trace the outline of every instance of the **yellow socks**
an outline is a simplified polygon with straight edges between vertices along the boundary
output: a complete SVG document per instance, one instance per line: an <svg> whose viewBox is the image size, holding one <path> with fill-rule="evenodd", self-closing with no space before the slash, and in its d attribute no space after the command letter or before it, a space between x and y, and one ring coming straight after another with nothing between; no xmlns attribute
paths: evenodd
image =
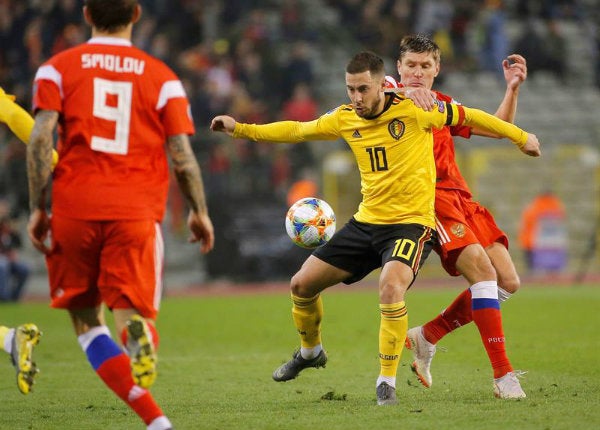
<svg viewBox="0 0 600 430"><path fill-rule="evenodd" d="M379 342L380 374L381 376L395 379L408 328L408 319L406 306L404 301L388 304L380 304L380 308L381 318L379 334Z"/></svg>
<svg viewBox="0 0 600 430"><path fill-rule="evenodd" d="M301 347L306 348L313 348L321 344L321 322L323 315L323 307L322 300L319 294L311 298L303 298L291 294L293 304L292 309L292 314L294 322L301 339Z"/></svg>

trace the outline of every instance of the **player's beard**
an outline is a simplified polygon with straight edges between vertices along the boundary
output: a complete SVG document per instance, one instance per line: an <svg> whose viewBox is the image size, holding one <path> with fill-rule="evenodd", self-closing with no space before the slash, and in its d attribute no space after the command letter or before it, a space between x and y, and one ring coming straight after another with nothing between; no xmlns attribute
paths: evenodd
<svg viewBox="0 0 600 430"><path fill-rule="evenodd" d="M379 115L382 112L375 112L375 108L376 109L380 106L381 102L381 96L380 94L377 98L371 105L368 109L364 111L363 115L358 115L365 119L371 119Z"/></svg>

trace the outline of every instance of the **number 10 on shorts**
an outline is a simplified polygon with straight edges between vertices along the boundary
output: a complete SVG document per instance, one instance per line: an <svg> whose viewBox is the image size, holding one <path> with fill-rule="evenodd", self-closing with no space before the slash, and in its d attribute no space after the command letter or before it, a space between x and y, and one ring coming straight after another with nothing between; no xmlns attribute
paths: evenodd
<svg viewBox="0 0 600 430"><path fill-rule="evenodd" d="M404 238L396 240L394 249L392 255L394 257L399 257L410 261L416 245L415 242L409 239Z"/></svg>

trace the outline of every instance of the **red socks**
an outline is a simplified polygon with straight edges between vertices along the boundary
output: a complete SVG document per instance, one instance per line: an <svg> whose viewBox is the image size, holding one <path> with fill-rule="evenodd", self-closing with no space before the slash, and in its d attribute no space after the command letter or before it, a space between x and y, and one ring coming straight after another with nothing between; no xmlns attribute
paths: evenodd
<svg viewBox="0 0 600 430"><path fill-rule="evenodd" d="M446 335L457 328L469 323L473 320L471 306L471 289L466 289L454 300L448 308L444 310L435 318L423 326L423 333L426 340L433 344L435 344Z"/></svg>
<svg viewBox="0 0 600 430"><path fill-rule="evenodd" d="M494 373L494 378L498 378L513 370L505 351L505 339L503 331L501 313L498 299L497 286L496 281L484 281L475 284L470 287L472 294L472 308L473 320L477 326L483 343L491 363Z"/></svg>
<svg viewBox="0 0 600 430"><path fill-rule="evenodd" d="M130 407L135 411L138 416L148 425L155 419L164 415L154 400L149 391L135 385L132 377L129 357L123 351L112 339L108 327L104 326L98 326L77 338L90 363L98 375L109 388Z"/></svg>
<svg viewBox="0 0 600 430"><path fill-rule="evenodd" d="M423 326L424 337L433 344L455 329L472 321L476 324L494 372L494 378L500 377L513 370L505 351L505 339L503 331L501 313L498 298L496 281L483 281L473 285L458 296L448 308L435 318Z"/></svg>

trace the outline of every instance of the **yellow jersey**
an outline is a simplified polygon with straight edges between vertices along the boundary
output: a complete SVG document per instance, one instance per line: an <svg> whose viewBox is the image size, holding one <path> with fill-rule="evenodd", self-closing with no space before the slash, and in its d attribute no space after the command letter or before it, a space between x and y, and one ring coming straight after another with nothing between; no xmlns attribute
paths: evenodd
<svg viewBox="0 0 600 430"><path fill-rule="evenodd" d="M357 221L372 224L398 224L415 223L435 228L434 209L436 170L434 161L432 128L440 128L446 125L469 125L495 132L523 145L528 135L517 127L479 110L439 101L436 109L428 112L416 107L412 101L396 95L388 95L383 112L374 118L364 118L357 116L351 104L342 105L310 122L281 121L263 125L236 123L233 136L259 141L294 143L306 141L344 139L353 151L360 172L362 200L354 217Z"/></svg>

